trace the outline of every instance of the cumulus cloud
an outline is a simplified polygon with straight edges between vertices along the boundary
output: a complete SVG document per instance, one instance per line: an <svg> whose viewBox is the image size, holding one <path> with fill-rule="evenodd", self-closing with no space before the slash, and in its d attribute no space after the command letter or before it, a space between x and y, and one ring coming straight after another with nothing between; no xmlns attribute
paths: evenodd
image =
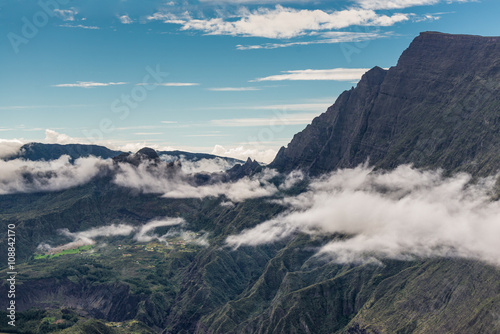
<svg viewBox="0 0 500 334"><path fill-rule="evenodd" d="M178 16L171 13L157 13L147 18L151 20L161 20L166 23L181 24L181 30L196 30L205 32L206 34L272 38L277 39L289 38L311 34L312 33L344 28L351 26L389 26L409 19L409 14L395 13L390 16L377 13L371 9L353 8L337 11L309 10L305 9L299 10L278 5L273 9L261 8L251 11L243 7L236 15L239 19L232 18L228 20L223 18L197 19L190 17L188 13Z"/></svg>
<svg viewBox="0 0 500 334"><path fill-rule="evenodd" d="M3 159L11 157L16 155L17 154L24 143L20 140L14 139L10 140L4 139L0 139L0 159Z"/></svg>
<svg viewBox="0 0 500 334"><path fill-rule="evenodd" d="M75 138L73 138L65 134L56 132L56 131L50 129L46 129L45 132L45 138L44 142L48 144L63 144L61 145L70 144L76 144L80 141L79 140Z"/></svg>
<svg viewBox="0 0 500 334"><path fill-rule="evenodd" d="M75 20L75 16L78 12L73 8L71 9L54 9L54 13L60 18L64 21L73 21Z"/></svg>
<svg viewBox="0 0 500 334"><path fill-rule="evenodd" d="M461 174L446 179L439 171L420 171L407 166L401 166L392 172L373 172L370 168L360 167L353 169L340 170L312 182L308 191L294 197L284 199L280 202L290 208L286 213L241 233L227 238L227 244L233 247L269 243L289 237L298 232L327 235L341 234L351 236L347 238L336 238L320 249L319 254L338 262L355 262L378 261L383 258L402 259L412 259L416 257L461 257L478 259L500 265L500 249L497 244L500 233L500 203L491 201L491 191L494 185L494 178L485 178L471 185L469 175Z"/></svg>
<svg viewBox="0 0 500 334"><path fill-rule="evenodd" d="M126 14L118 17L121 23L124 24L129 24L133 23L133 20L129 17L130 16Z"/></svg>
<svg viewBox="0 0 500 334"><path fill-rule="evenodd" d="M264 77L253 80L258 82L265 81L279 81L290 80L294 81L301 80L323 80L346 81L350 81L357 80L361 79L362 75L368 71L368 68L334 68L336 69L314 70L313 69L299 70L283 71L282 74Z"/></svg>

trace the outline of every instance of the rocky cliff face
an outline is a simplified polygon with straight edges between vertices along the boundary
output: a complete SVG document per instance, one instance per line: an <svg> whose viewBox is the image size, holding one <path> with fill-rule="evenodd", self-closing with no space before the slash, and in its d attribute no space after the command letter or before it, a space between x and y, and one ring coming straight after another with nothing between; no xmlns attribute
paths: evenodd
<svg viewBox="0 0 500 334"><path fill-rule="evenodd" d="M356 87L341 94L335 104L294 137L287 148L282 148L271 165L283 171L301 168L314 175L340 168L353 167L367 161L376 167L389 169L404 163L413 163L416 167L443 168L449 171L465 171L475 174L484 175L496 172L500 167L500 37L485 37L425 32L416 38L400 58L397 65L387 70L376 67L366 73Z"/></svg>

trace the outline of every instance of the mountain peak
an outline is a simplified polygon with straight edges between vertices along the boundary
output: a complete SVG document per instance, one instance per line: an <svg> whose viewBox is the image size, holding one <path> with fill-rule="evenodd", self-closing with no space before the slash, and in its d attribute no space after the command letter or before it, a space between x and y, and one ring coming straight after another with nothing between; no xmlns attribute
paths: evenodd
<svg viewBox="0 0 500 334"><path fill-rule="evenodd" d="M287 147L281 149L270 166L283 171L289 171L298 168L308 171L314 175L342 168L351 168L367 161L377 168L391 169L401 164L411 164L423 168L442 168L448 171L462 171L483 175L494 173L500 169L500 101L500 37L487 37L464 35L453 35L435 32L424 32L419 35L402 54L396 66L386 70L376 67L365 73L356 87L341 94L335 104L294 137Z"/></svg>
<svg viewBox="0 0 500 334"><path fill-rule="evenodd" d="M157 152L153 149L148 147L145 147L141 149L135 154L138 156L140 156L146 159L153 160L159 159L159 156Z"/></svg>
<svg viewBox="0 0 500 334"><path fill-rule="evenodd" d="M138 151L134 154L127 153L123 153L119 155L114 157L113 160L118 163L119 162L126 162L137 166L141 163L145 161L150 161L148 162L157 163L161 161L158 154L153 148L144 147Z"/></svg>

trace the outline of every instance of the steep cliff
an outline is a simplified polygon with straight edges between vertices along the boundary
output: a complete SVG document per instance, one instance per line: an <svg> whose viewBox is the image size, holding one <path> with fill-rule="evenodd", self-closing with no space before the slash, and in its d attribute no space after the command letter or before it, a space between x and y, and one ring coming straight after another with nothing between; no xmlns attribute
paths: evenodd
<svg viewBox="0 0 500 334"><path fill-rule="evenodd" d="M341 94L333 106L317 118L301 132L295 135L287 148L282 148L271 165L285 172L298 168L306 170L315 175L338 168L353 167L367 161L377 167L390 169L404 163L412 163L417 167L443 168L449 171L465 171L475 174L484 175L496 172L500 167L500 37L484 37L426 32L419 35L403 53L396 66L386 70L376 67L366 73L356 87Z"/></svg>

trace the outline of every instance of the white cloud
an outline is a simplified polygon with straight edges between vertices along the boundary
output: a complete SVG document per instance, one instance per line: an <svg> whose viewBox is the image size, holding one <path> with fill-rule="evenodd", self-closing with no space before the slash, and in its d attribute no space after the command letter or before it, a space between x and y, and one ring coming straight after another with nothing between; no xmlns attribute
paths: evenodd
<svg viewBox="0 0 500 334"><path fill-rule="evenodd" d="M181 87L196 86L200 85L199 83L181 82L169 82L167 83L156 83L152 85L154 86L158 86L175 87ZM149 85L151 84L144 83L140 83L136 85Z"/></svg>
<svg viewBox="0 0 500 334"><path fill-rule="evenodd" d="M121 23L124 24L129 24L133 23L133 20L129 17L130 16L126 14L118 17Z"/></svg>
<svg viewBox="0 0 500 334"><path fill-rule="evenodd" d="M196 161L188 160L182 154L179 159L177 156L172 156L165 154L160 156L160 159L167 162L171 162L178 161L181 163L181 167L182 171L186 174L205 173L212 173L225 171L229 169L234 166L237 162L229 162L228 160L217 157L212 159L201 159Z"/></svg>
<svg viewBox="0 0 500 334"><path fill-rule="evenodd" d="M0 159L3 159L8 158L17 154L24 143L23 141L16 139L9 140L7 139L0 139Z"/></svg>
<svg viewBox="0 0 500 334"><path fill-rule="evenodd" d="M332 104L335 99L332 99L332 103L329 102L325 103L311 103L289 104L267 105L250 107L247 109L262 110L269 110L292 111L308 111L323 112ZM277 115L278 119L282 115Z"/></svg>
<svg viewBox="0 0 500 334"><path fill-rule="evenodd" d="M283 183L281 184L279 188L283 190L287 190L291 188L297 184L298 183L304 180L305 176L303 172L299 170L295 170L288 174L285 179Z"/></svg>
<svg viewBox="0 0 500 334"><path fill-rule="evenodd" d="M71 232L66 228L58 230L59 233L73 240L71 242L55 247L53 247L46 243L39 244L37 248L45 252L49 251L50 253L55 254L68 249L74 249L82 246L95 244L95 239L99 237L126 236L130 234L135 229L132 226L123 224L116 225L112 225L92 228L88 230L79 232Z"/></svg>
<svg viewBox="0 0 500 334"><path fill-rule="evenodd" d="M193 86L197 86L201 84L197 83L181 82L170 82L168 83L162 83L158 84L161 86L174 87L182 87Z"/></svg>
<svg viewBox="0 0 500 334"><path fill-rule="evenodd" d="M361 79L362 75L368 71L368 68L334 68L336 69L315 70L311 69L303 70L298 70L282 71L283 74L274 75L255 79L256 82L267 81L302 80L323 80L346 81L350 81L357 80Z"/></svg>
<svg viewBox="0 0 500 334"><path fill-rule="evenodd" d="M58 230L58 233L72 239L72 241L57 247L53 247L46 243L39 244L37 249L54 254L69 249L73 249L82 246L95 244L97 238L102 238L120 236L126 236L134 234L134 240L141 243L146 243L155 240L166 243L168 237L175 237L184 240L185 242L202 246L208 246L207 234L194 233L190 231L183 230L169 231L167 234L160 236L152 232L157 228L171 226L182 226L186 225L186 221L181 218L176 218L164 217L166 218L152 220L141 226L134 226L126 224L114 224L106 226L96 227L87 230L76 232L71 232L66 228Z"/></svg>
<svg viewBox="0 0 500 334"><path fill-rule="evenodd" d="M345 32L331 31L320 34L319 38L305 41L297 41L282 43L268 43L257 45L238 45L235 47L239 50L273 49L296 46L301 46L319 44L355 43L388 37L392 35L392 32L380 33L382 32Z"/></svg>
<svg viewBox="0 0 500 334"><path fill-rule="evenodd" d="M338 262L354 262L377 261L384 258L401 259L411 259L417 257L449 256L479 259L500 265L500 250L497 237L500 233L500 202L494 202L489 198L495 182L494 177L479 180L474 186L469 184L471 177L463 173L451 178L444 178L440 172L419 171L408 166L401 166L390 172L374 172L370 169L362 167L337 171L314 181L307 192L281 201L283 205L289 206L289 211L275 218L227 239L228 245L235 247L268 243L288 237L298 232L328 235L339 233L350 235L347 239L334 239L318 252Z"/></svg>
<svg viewBox="0 0 500 334"><path fill-rule="evenodd" d="M311 2L316 0L199 0L200 2L211 3L219 3L240 4L269 4L288 3L306 3Z"/></svg>
<svg viewBox="0 0 500 334"><path fill-rule="evenodd" d="M463 2L476 1L474 0L448 0L444 1L440 0L354 0L359 6L365 9L399 9L417 6L432 5L442 2L452 3L453 2Z"/></svg>
<svg viewBox="0 0 500 334"><path fill-rule="evenodd" d="M99 27L95 26L88 26L80 24L75 25L69 24L62 24L64 25L60 25L60 27L75 28L87 29L92 30L96 30L100 29Z"/></svg>
<svg viewBox="0 0 500 334"><path fill-rule="evenodd" d="M93 157L76 159L74 163L70 163L70 157L65 155L56 160L50 161L29 161L18 159L7 161L0 160L0 169L2 172L0 175L0 195L16 193L27 193L36 192L57 191L85 184L105 170L107 168L112 168L112 162Z"/></svg>
<svg viewBox="0 0 500 334"><path fill-rule="evenodd" d="M105 83L89 81L90 82L77 81L76 83L66 84L60 84L52 85L52 87L74 87L87 88L102 87L118 85L123 85L128 83L124 82L109 82Z"/></svg>
<svg viewBox="0 0 500 334"><path fill-rule="evenodd" d="M70 144L75 144L79 143L79 140L71 137L65 134L59 133L53 130L47 129L45 131L45 138L44 142L48 144L63 144L61 145Z"/></svg>
<svg viewBox="0 0 500 334"><path fill-rule="evenodd" d="M395 13L390 16L379 14L372 10L366 9L354 8L338 11L329 12L321 10L302 10L287 8L277 5L274 9L260 8L252 11L242 8L238 14L239 20L225 20L224 18L194 19L187 14L176 16L170 13L165 14L156 13L147 19L154 20L161 20L166 23L181 24L181 30L196 30L215 35L224 35L271 38L278 39L295 37L323 31L345 28L351 26L389 26L409 19L409 14Z"/></svg>
<svg viewBox="0 0 500 334"><path fill-rule="evenodd" d="M227 119L211 120L210 124L214 126L225 127L237 127L272 126L276 127L286 125L295 125L308 124L319 114L315 113L299 113L297 114L284 114L277 117L276 116L265 118L249 118Z"/></svg>
<svg viewBox="0 0 500 334"><path fill-rule="evenodd" d="M75 20L75 16L78 12L73 8L71 9L62 10L60 9L54 9L54 13L60 18L64 21L73 21Z"/></svg>
<svg viewBox="0 0 500 334"><path fill-rule="evenodd" d="M140 228L135 235L134 239L139 242L149 242L153 240L160 240L161 237L156 234L152 233L155 229L159 227L174 226L182 225L186 223L184 219L180 218L165 218L167 219L154 220L147 223L140 227Z"/></svg>
<svg viewBox="0 0 500 334"><path fill-rule="evenodd" d="M71 238L75 241L82 240L89 244L93 244L95 239L101 237L124 236L130 235L134 231L134 227L124 224L118 224L120 225L111 224L113 225L92 228L88 230L84 231L76 232L71 232L67 229L60 230L60 233L66 236Z"/></svg>
<svg viewBox="0 0 500 334"><path fill-rule="evenodd" d="M212 154L225 157L230 157L235 158L241 160L245 160L249 157L260 162L269 163L273 160L277 153L277 150L273 148L259 147L249 147L241 146L226 148L220 145L215 145L215 146L211 153Z"/></svg>
<svg viewBox="0 0 500 334"><path fill-rule="evenodd" d="M251 91L257 91L261 90L261 88L255 87L218 87L216 88L208 88L206 89L211 91L226 92L232 92Z"/></svg>

